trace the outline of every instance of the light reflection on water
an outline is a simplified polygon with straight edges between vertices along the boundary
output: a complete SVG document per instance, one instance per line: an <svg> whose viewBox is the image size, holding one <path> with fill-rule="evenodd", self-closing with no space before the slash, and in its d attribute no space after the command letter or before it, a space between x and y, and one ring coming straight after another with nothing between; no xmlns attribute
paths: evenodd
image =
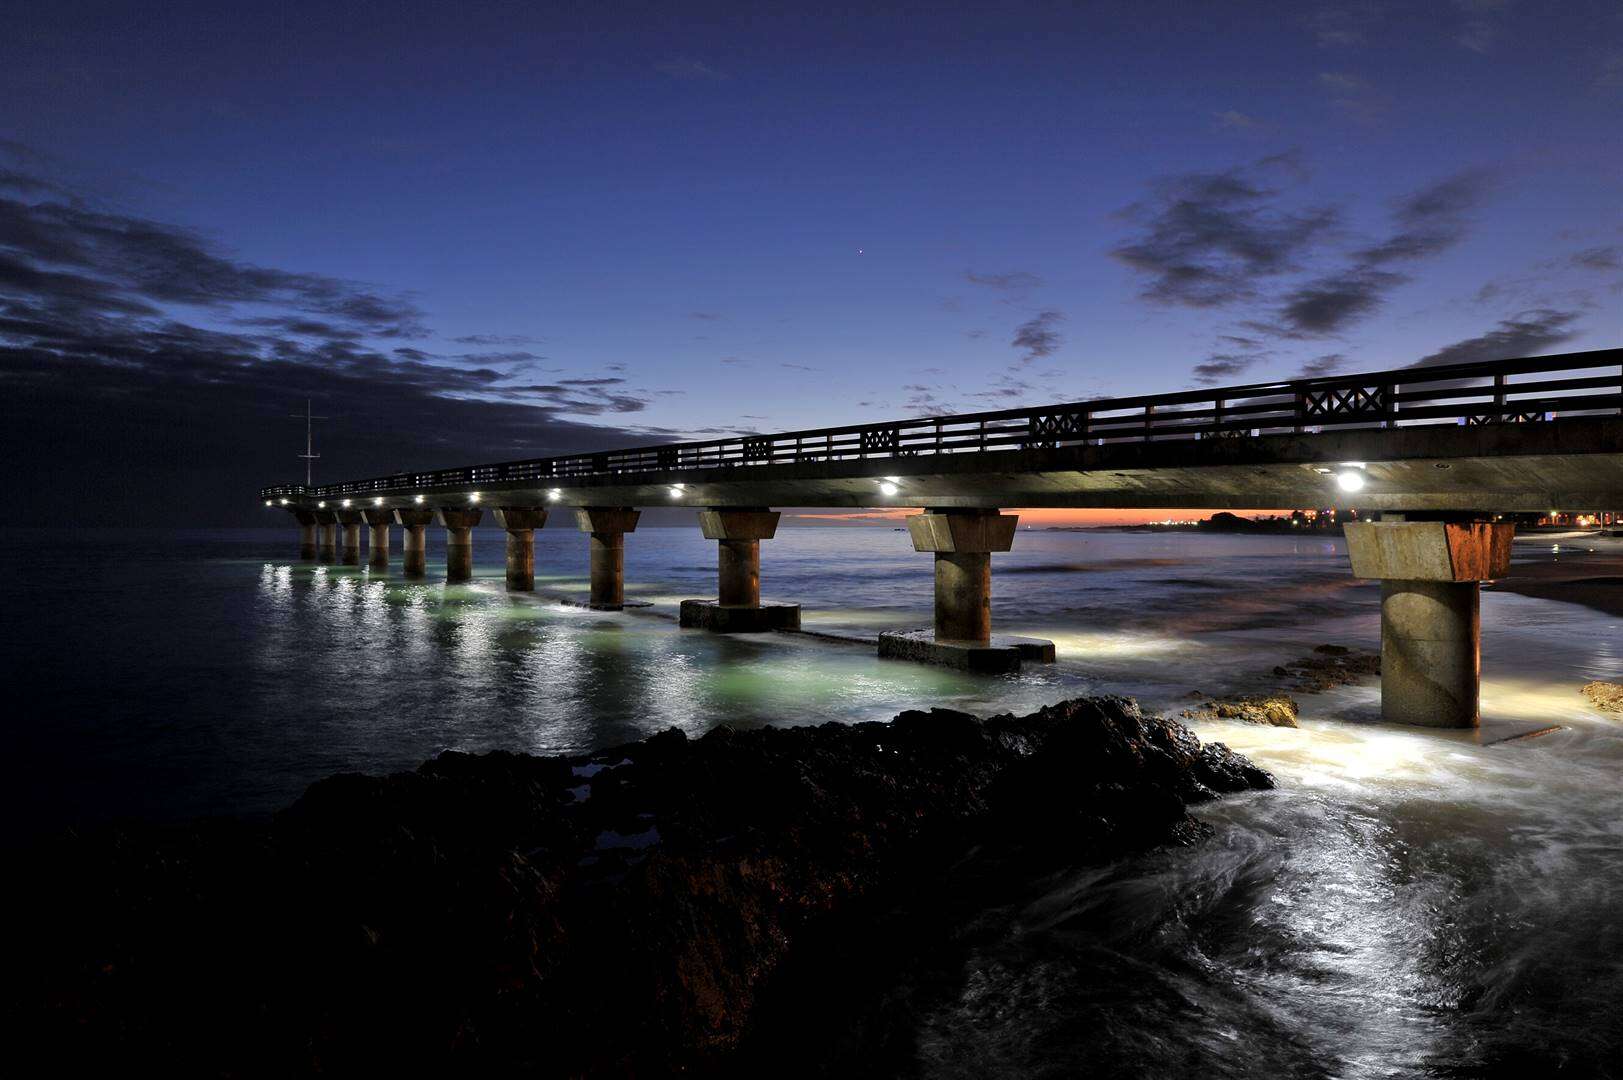
<svg viewBox="0 0 1623 1080"><path fill-rule="evenodd" d="M876 660L871 646L789 636L725 637L676 629L675 602L713 594L715 549L692 530L646 530L628 538L627 596L654 606L610 615L558 602L586 597L584 538L563 529L537 534L537 596L513 596L503 589L500 533L477 533L475 582L450 587L434 574L414 584L354 567L299 565L293 532L0 534L13 583L6 652L26 660L10 677L29 709L12 714L14 753L32 765L7 792L13 831L117 814L156 817L273 810L328 773L405 769L445 748L586 751L663 730L887 718L903 708L946 705L983 713L1025 710L1078 692L1126 692L1163 711L1185 708L1191 691L1260 688L1269 669L1324 643L1378 647L1378 587L1351 579L1340 544L1322 539L1023 532L994 566L994 618L1000 631L1053 637L1062 662L1005 679ZM1281 791L1216 802L1200 811L1217 829L1212 842L1038 884L1001 933L966 959L962 982L919 1016L919 1060L928 1074L1023 1072L1054 1063L1173 1072L1195 1059L1209 1075L1397 1075L1472 1069L1527 1053L1590 1062L1617 1026L1597 1005L1623 996L1617 912L1623 904L1623 724L1598 718L1575 692L1588 679L1623 680L1623 628L1616 619L1564 604L1490 591L1482 597L1485 731L1562 725L1555 734L1486 746L1468 735L1381 728L1373 683L1306 698L1300 731L1211 722L1199 726L1277 773ZM803 603L806 628L862 638L930 622L931 564L890 529L785 529L763 549L764 594ZM431 529L430 571L444 563Z"/></svg>

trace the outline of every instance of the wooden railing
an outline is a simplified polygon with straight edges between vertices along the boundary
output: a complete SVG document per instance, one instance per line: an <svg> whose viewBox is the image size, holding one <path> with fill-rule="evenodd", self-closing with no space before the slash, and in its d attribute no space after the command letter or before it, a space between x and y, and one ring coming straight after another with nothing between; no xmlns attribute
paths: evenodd
<svg viewBox="0 0 1623 1080"><path fill-rule="evenodd" d="M333 497L427 491L526 482L541 486L615 475L869 459L904 459L933 455L1041 449L1085 444L1229 438L1361 428L1542 422L1559 417L1623 414L1623 348L1548 356L1287 381L1203 390L767 434L748 434L714 441L668 444L388 476L319 486L285 485L263 489L260 497Z"/></svg>

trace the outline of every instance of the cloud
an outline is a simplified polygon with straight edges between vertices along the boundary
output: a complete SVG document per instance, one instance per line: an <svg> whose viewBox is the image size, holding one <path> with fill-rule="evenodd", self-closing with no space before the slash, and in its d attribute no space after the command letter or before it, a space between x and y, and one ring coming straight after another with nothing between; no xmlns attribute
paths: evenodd
<svg viewBox="0 0 1623 1080"><path fill-rule="evenodd" d="M691 311L688 317L695 320L704 321L716 321L722 319L722 316L718 313L702 311Z"/></svg>
<svg viewBox="0 0 1623 1080"><path fill-rule="evenodd" d="M1293 213L1276 205L1279 192L1264 185L1255 175L1264 162L1249 169L1239 168L1217 173L1192 173L1160 182L1152 199L1127 207L1120 216L1142 227L1140 236L1111 250L1113 257L1149 279L1140 296L1155 303L1201 308L1224 306L1258 296L1259 280L1294 270L1297 257L1337 222L1337 213L1326 208Z"/></svg>
<svg viewBox="0 0 1623 1080"><path fill-rule="evenodd" d="M1383 241L1353 251L1346 265L1308 281L1286 292L1276 312L1272 331L1283 337L1319 337L1339 332L1377 311L1390 293L1410 280L1408 275L1392 267L1433 257L1457 245L1469 232L1469 211L1478 206L1492 186L1492 175L1484 170L1464 170L1393 201L1391 208L1392 229Z"/></svg>
<svg viewBox="0 0 1623 1080"><path fill-rule="evenodd" d="M527 335L507 334L474 334L455 337L449 339L456 343L477 346L517 346L535 344L538 340Z"/></svg>
<svg viewBox="0 0 1623 1080"><path fill-rule="evenodd" d="M1593 247L1573 254L1570 258L1570 265L1577 268L1604 271L1623 269L1623 250L1616 246L1606 246L1602 247Z"/></svg>
<svg viewBox="0 0 1623 1080"><path fill-rule="evenodd" d="M1256 118L1242 112L1230 109L1214 114L1216 125L1220 130L1225 130L1243 132L1257 132L1268 126Z"/></svg>
<svg viewBox="0 0 1623 1080"><path fill-rule="evenodd" d="M1550 309L1535 309L1501 321L1496 328L1478 336L1453 343L1425 356L1410 366L1423 367L1474 362L1535 355L1571 340L1578 335L1576 324L1581 316L1581 312Z"/></svg>
<svg viewBox="0 0 1623 1080"><path fill-rule="evenodd" d="M718 82L725 81L730 77L725 73L700 60L690 57L677 57L655 65L655 70L677 81L698 82Z"/></svg>
<svg viewBox="0 0 1623 1080"><path fill-rule="evenodd" d="M520 349L438 356L417 343L430 335L414 302L331 276L257 266L237 259L185 228L92 207L52 181L32 185L13 182L0 200L0 423L20 445L8 449L8 464L29 474L31 492L13 503L13 521L23 523L82 519L128 523L243 522L258 485L302 478L287 413L307 396L335 420L324 430L322 466L331 478L599 449L662 437L661 428L593 426L580 418L630 415L645 409L649 394L597 375L545 383L516 383L513 372L541 358ZM514 335L465 335L459 345L529 341Z"/></svg>
<svg viewBox="0 0 1623 1080"><path fill-rule="evenodd" d="M1454 0L1454 5L1466 18L1454 41L1461 47L1480 54L1486 54L1494 50L1501 36L1500 18L1507 13L1510 6L1509 0Z"/></svg>
<svg viewBox="0 0 1623 1080"><path fill-rule="evenodd" d="M1348 359L1343 353L1331 353L1319 356L1305 362L1297 373L1297 378L1317 378L1337 373L1345 368Z"/></svg>
<svg viewBox="0 0 1623 1080"><path fill-rule="evenodd" d="M1055 326L1065 318L1061 312L1053 310L1044 310L1017 327L1011 343L1018 350L1023 352L1020 362L1024 364L1052 355L1064 341Z"/></svg>
<svg viewBox="0 0 1623 1080"><path fill-rule="evenodd" d="M1256 364L1262 358L1258 356L1238 353L1215 353L1193 368L1192 373L1197 382L1206 385L1213 385L1233 378Z"/></svg>
<svg viewBox="0 0 1623 1080"><path fill-rule="evenodd" d="M1319 73L1316 78L1317 84L1329 94L1332 106L1357 123L1367 126L1374 125L1391 105L1388 98L1362 77L1346 72L1329 71Z"/></svg>
<svg viewBox="0 0 1623 1080"><path fill-rule="evenodd" d="M999 274L979 274L967 270L964 276L969 283L1005 292L1026 293L1045 284L1042 278L1029 272L1017 271Z"/></svg>
<svg viewBox="0 0 1623 1080"><path fill-rule="evenodd" d="M1378 4L1365 2L1328 5L1320 8L1307 17L1305 22L1317 45L1322 48L1342 48L1362 45L1367 42L1369 33L1382 16Z"/></svg>

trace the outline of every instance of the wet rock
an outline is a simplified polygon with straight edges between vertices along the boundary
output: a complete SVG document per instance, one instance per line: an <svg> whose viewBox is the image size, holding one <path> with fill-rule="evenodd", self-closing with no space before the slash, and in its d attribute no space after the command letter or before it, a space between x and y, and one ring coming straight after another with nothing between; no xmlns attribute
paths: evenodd
<svg viewBox="0 0 1623 1080"><path fill-rule="evenodd" d="M1623 714L1623 684L1605 682L1596 680L1587 684L1580 690L1591 705L1600 711Z"/></svg>
<svg viewBox="0 0 1623 1080"><path fill-rule="evenodd" d="M1336 644L1322 644L1314 648L1312 655L1295 660L1273 670L1274 676L1287 680L1283 689L1295 693L1316 694L1365 678L1380 675L1380 657L1378 653L1364 653Z"/></svg>
<svg viewBox="0 0 1623 1080"><path fill-rule="evenodd" d="M762 997L798 949L816 949L901 893L920 894L971 850L1079 864L1200 835L1188 804L1273 783L1246 759L1122 698L1088 698L984 720L957 711L903 712L893 722L737 731L722 727L697 740L673 731L585 758L444 754L409 774L325 779L268 825L214 824L69 837L45 850L21 880L32 882L28 939L11 971L10 1000L67 1072L161 1060L169 1074L524 1072L538 1075L657 1074L722 1066L748 1034Z"/></svg>
<svg viewBox="0 0 1623 1080"><path fill-rule="evenodd" d="M1273 726L1294 728L1298 727L1299 705L1292 697L1281 694L1247 696L1224 700L1212 699L1197 708L1186 710L1181 714L1184 718L1202 720L1221 719Z"/></svg>

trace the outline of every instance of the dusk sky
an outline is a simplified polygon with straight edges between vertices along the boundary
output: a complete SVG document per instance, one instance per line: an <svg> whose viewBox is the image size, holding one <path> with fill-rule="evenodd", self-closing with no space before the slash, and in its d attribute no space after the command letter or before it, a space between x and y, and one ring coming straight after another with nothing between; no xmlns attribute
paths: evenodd
<svg viewBox="0 0 1623 1080"><path fill-rule="evenodd" d="M674 4L37 4L14 10L0 39L0 364L9 460L32 481L11 522L257 523L255 487L301 478L299 412L308 396L321 414L319 481L602 447L1440 362L1623 344L1623 2L1595 0L1236 4L1136 2L889 10Z"/></svg>

